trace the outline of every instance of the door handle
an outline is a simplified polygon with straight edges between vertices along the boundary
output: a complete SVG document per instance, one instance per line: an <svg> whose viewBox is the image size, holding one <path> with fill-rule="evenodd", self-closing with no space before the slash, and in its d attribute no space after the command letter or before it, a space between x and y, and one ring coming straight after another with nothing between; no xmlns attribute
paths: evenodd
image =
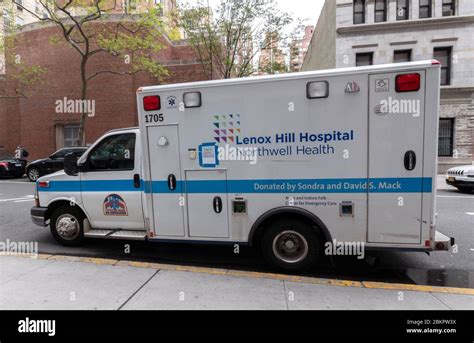
<svg viewBox="0 0 474 343"><path fill-rule="evenodd" d="M415 169L416 165L416 153L413 151L407 151L404 157L404 161L405 169L409 171L413 171Z"/></svg>
<svg viewBox="0 0 474 343"><path fill-rule="evenodd" d="M216 196L213 200L213 205L214 211L218 214L220 214L222 211L222 199L218 196Z"/></svg>
<svg viewBox="0 0 474 343"><path fill-rule="evenodd" d="M175 175L171 174L168 177L168 186L171 191L174 191L176 188L176 179Z"/></svg>
<svg viewBox="0 0 474 343"><path fill-rule="evenodd" d="M141 183L140 179L140 175L139 174L135 174L134 177L134 187L136 188L140 188Z"/></svg>

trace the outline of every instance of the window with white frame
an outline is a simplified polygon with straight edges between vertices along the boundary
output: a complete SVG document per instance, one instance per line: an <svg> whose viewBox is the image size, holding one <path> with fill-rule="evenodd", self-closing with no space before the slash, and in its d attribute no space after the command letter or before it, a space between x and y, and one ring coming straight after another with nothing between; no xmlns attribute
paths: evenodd
<svg viewBox="0 0 474 343"><path fill-rule="evenodd" d="M64 125L63 130L64 143L64 147L74 147L79 145L79 134L78 136L79 130L79 125L77 124L71 124L67 125Z"/></svg>

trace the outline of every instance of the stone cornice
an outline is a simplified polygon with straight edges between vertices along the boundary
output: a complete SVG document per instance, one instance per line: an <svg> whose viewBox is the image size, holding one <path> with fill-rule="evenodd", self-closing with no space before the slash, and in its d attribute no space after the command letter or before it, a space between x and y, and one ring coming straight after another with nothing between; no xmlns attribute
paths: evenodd
<svg viewBox="0 0 474 343"><path fill-rule="evenodd" d="M467 16L462 16L440 17L423 19L399 21L369 24L351 25L337 28L337 33L341 35L348 34L391 30L426 27L437 27L443 25L448 25L470 23L474 23L474 15L465 15Z"/></svg>

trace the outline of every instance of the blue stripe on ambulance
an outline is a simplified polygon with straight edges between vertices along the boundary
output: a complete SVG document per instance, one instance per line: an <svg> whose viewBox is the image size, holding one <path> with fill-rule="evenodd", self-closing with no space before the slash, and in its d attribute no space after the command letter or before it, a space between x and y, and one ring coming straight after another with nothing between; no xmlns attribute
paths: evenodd
<svg viewBox="0 0 474 343"><path fill-rule="evenodd" d="M168 188L168 181L142 182L141 188L135 188L132 180L102 180L74 181L50 181L49 188L39 188L39 192L127 192L144 191L149 194L160 194L183 193L186 185L186 192L196 194L231 193L241 193L250 194L254 193L281 194L296 193L305 194L354 193L367 193L367 181L371 182L370 193L432 193L432 178L376 178L368 180L364 178L356 179L284 179L240 180L222 180L178 181L176 189L172 191Z"/></svg>

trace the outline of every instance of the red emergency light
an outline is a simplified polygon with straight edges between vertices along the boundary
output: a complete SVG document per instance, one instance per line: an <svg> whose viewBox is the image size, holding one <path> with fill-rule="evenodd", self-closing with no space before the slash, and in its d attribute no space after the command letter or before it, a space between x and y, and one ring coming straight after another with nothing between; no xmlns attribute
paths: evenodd
<svg viewBox="0 0 474 343"><path fill-rule="evenodd" d="M396 91L399 92L414 92L419 91L419 90L421 86L421 75L417 73L412 73L414 74L406 74L398 75L396 78Z"/></svg>
<svg viewBox="0 0 474 343"><path fill-rule="evenodd" d="M49 186L49 182L47 181L40 181L42 182L38 182L38 188L48 188Z"/></svg>
<svg viewBox="0 0 474 343"><path fill-rule="evenodd" d="M156 111L161 109L161 105L160 98L159 96L147 96L143 98L143 104L145 111Z"/></svg>

